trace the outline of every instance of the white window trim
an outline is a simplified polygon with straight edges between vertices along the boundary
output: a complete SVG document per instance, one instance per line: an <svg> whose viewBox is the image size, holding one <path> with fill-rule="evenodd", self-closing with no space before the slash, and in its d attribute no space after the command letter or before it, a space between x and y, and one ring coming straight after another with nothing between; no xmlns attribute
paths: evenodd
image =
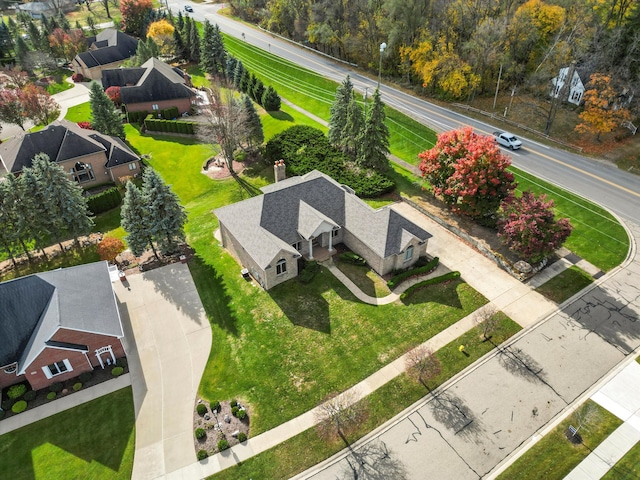
<svg viewBox="0 0 640 480"><path fill-rule="evenodd" d="M410 261L413 257L414 249L413 245L409 245L405 251L404 258L404 262Z"/></svg>
<svg viewBox="0 0 640 480"><path fill-rule="evenodd" d="M47 379L50 379L56 376L73 371L73 369L68 359L61 360L64 364L66 368L66 370L62 372L54 373L49 369L49 365L48 365L41 367ZM54 362L52 364L56 364L60 362L58 361Z"/></svg>
<svg viewBox="0 0 640 480"><path fill-rule="evenodd" d="M283 275L287 273L287 263L285 259L280 259L276 264L276 275ZM284 266L284 270L283 271L282 266Z"/></svg>

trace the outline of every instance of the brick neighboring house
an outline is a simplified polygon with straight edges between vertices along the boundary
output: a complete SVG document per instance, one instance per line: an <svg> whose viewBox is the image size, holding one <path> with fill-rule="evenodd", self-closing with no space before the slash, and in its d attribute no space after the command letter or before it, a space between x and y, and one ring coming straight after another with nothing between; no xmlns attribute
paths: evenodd
<svg viewBox="0 0 640 480"><path fill-rule="evenodd" d="M72 62L72 66L75 72L81 74L86 78L97 80L101 79L103 70L117 67L136 53L138 43L137 39L117 30L111 28L107 28L94 37L88 37L89 50L78 54Z"/></svg>
<svg viewBox="0 0 640 480"><path fill-rule="evenodd" d="M104 89L114 86L119 86L122 104L128 112L144 111L151 112L177 106L180 114L190 111L197 99L196 92L191 86L190 76L177 67L172 67L156 58L151 58L140 67L132 68L124 68L105 70L102 75L102 84Z"/></svg>
<svg viewBox="0 0 640 480"><path fill-rule="evenodd" d="M114 365L117 359L125 356L121 320L106 261L34 274L0 283L0 385L0 389L26 380L34 390L45 388L55 382L61 382L85 372Z"/></svg>
<svg viewBox="0 0 640 480"><path fill-rule="evenodd" d="M18 176L24 167L31 167L33 158L40 153L46 153L52 161L56 162L68 172L71 178L85 188L108 182L120 182L119 178L135 176L140 172L140 159L120 138L108 136L92 130L82 129L74 123L63 120L54 122L41 131L23 134L0 144L0 177L10 172Z"/></svg>
<svg viewBox="0 0 640 480"><path fill-rule="evenodd" d="M214 214L218 217L223 245L260 284L266 290L298 275L298 260L302 257L313 260L314 250L320 247L333 251L333 246L342 243L364 258L378 274L383 275L397 269L408 268L426 253L427 241L433 236L388 206L375 210L355 195L352 189L338 183L330 177L315 170L303 176L284 179L285 166L282 161L275 164L276 183L263 187L264 194L214 210Z"/></svg>

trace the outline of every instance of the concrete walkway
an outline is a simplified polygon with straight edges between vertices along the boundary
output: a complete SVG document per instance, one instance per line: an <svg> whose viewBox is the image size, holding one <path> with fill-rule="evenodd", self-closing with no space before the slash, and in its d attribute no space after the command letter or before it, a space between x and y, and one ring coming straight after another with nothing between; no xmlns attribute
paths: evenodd
<svg viewBox="0 0 640 480"><path fill-rule="evenodd" d="M627 366L590 398L620 418L624 423L610 435L571 472L564 479L569 480L598 480L608 472L640 439L640 365L634 361Z"/></svg>
<svg viewBox="0 0 640 480"><path fill-rule="evenodd" d="M193 442L193 413L198 387L211 350L212 336L210 325L192 279L187 265L177 263L136 275L129 275L126 282L115 282L114 289L120 306L126 338L130 340L128 347L128 358L132 381L136 419L136 448L132 478L137 480L160 478L195 462L196 458Z"/></svg>

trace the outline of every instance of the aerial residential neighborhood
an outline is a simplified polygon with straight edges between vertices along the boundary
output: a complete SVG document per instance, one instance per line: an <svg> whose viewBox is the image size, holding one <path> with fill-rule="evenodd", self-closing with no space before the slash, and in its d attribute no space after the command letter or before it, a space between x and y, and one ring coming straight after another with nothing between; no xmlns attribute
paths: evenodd
<svg viewBox="0 0 640 480"><path fill-rule="evenodd" d="M636 53L631 40L640 10L635 3L611 6L531 1L491 9L452 3L425 8L392 0L365 4L273 1L160 3L150 0L112 0L101 2L0 2L0 452L0 478L31 479L91 478L96 479L535 479L640 478L640 315L638 252L640 199Z"/></svg>

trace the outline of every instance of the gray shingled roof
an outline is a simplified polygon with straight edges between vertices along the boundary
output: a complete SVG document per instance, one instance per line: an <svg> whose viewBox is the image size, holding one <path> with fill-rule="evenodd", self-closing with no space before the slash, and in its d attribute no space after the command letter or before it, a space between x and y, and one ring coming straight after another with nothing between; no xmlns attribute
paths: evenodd
<svg viewBox="0 0 640 480"><path fill-rule="evenodd" d="M299 241L322 222L332 223L344 228L356 236L380 257L384 258L402 252L413 236L423 242L432 237L429 233L395 211L387 207L375 210L328 176L318 171L313 171L301 177L294 177L262 188L263 195L220 208L214 212L231 233L257 263L264 267L272 261L279 250Z"/></svg>
<svg viewBox="0 0 640 480"><path fill-rule="evenodd" d="M0 367L18 361L20 371L24 371L60 327L114 336L120 338L123 333L117 306L109 275L107 262L97 262L69 268L40 273L0 283L0 336L3 340L0 344Z"/></svg>
<svg viewBox="0 0 640 480"><path fill-rule="evenodd" d="M0 144L0 156L8 171L14 173L20 172L27 167L31 167L33 158L40 153L46 153L51 161L58 162L100 152L105 152L105 164L108 168L140 159L119 139L108 136L92 130L81 129L77 124L64 120L54 122L44 129L37 132L23 134Z"/></svg>
<svg viewBox="0 0 640 480"><path fill-rule="evenodd" d="M107 65L115 62L122 61L134 55L137 49L138 40L120 31L113 29L105 29L95 37L90 37L88 41L90 49L77 55L90 68L101 65Z"/></svg>
<svg viewBox="0 0 640 480"><path fill-rule="evenodd" d="M121 99L123 104L127 104L178 99L179 98L190 98L195 96L194 91L186 85L185 79L181 70L173 68L169 65L155 58L151 58L140 67L131 68L108 69L103 71L102 84L105 89L111 86L120 86Z"/></svg>

